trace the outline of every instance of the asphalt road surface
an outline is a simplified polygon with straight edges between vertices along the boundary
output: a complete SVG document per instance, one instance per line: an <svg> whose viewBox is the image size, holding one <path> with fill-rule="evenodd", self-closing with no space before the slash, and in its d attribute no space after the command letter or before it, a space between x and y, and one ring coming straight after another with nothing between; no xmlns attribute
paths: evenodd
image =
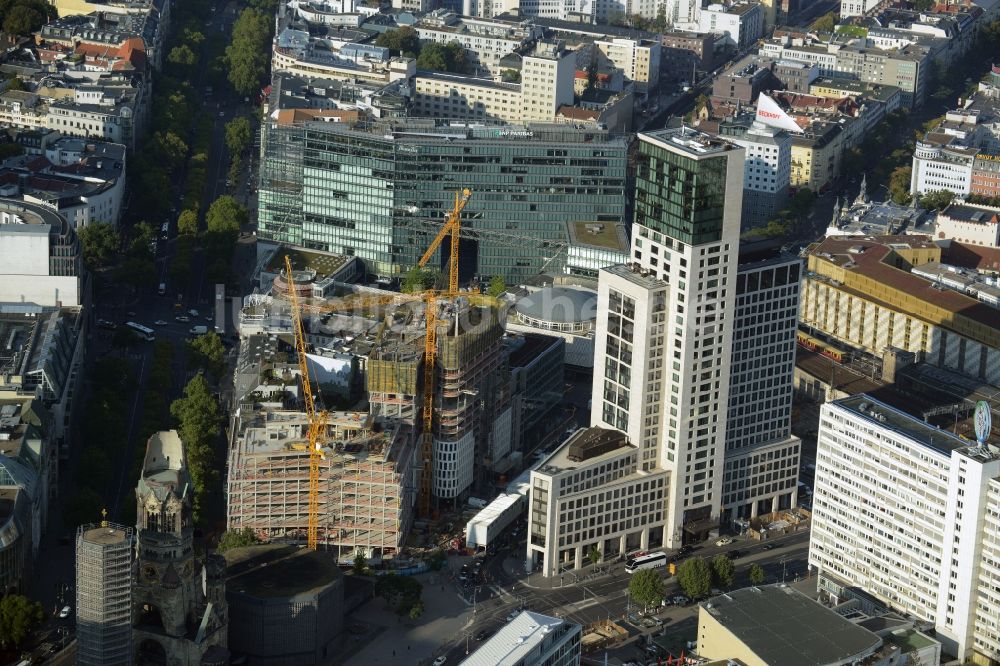
<svg viewBox="0 0 1000 666"><path fill-rule="evenodd" d="M506 617L519 607L586 625L601 620L612 619L621 623L627 614L641 611L626 595L629 578L621 562L600 565L601 570L610 568L610 573L567 572L563 577L563 586L550 589L535 589L525 586L519 578L508 575L500 564L506 556L518 557L525 551L519 543L514 550L502 551L492 558L485 568L490 581L481 586L474 602L468 597L475 610L474 621L463 634L451 638L446 644L447 663L458 663L480 643L474 637L483 630L491 635L506 623ZM807 576L808 532L803 532L771 540L772 549L764 550L764 545L739 540L721 549L708 541L690 555L709 558L737 548L745 554L736 561L737 577L735 587L749 586L748 571L752 564L762 565L766 575L766 582L790 581ZM682 607L672 606L659 609L657 615L668 628L697 615L697 604L690 604ZM667 596L681 594L676 578L667 576L665 580ZM629 624L622 624L634 634L651 633L653 629L640 629Z"/></svg>

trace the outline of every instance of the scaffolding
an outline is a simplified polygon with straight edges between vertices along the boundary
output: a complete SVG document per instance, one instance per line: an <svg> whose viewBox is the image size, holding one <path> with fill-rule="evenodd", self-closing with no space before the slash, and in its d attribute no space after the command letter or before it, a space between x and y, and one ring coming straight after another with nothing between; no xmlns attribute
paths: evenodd
<svg viewBox="0 0 1000 666"><path fill-rule="evenodd" d="M319 508L318 543L336 551L338 557L348 562L359 551L372 559L395 553L401 548L412 519L414 461L411 429L404 426L375 424L367 412L329 412L319 476L317 499ZM230 529L251 528L261 538L277 541L303 542L307 539L309 504L309 453L307 441L308 421L304 412L260 409L254 416L230 453L228 488L228 525Z"/></svg>
<svg viewBox="0 0 1000 666"><path fill-rule="evenodd" d="M133 529L104 521L99 524L82 525L78 528L76 542L76 582L77 664L84 666L128 666L133 663L132 644L132 575Z"/></svg>

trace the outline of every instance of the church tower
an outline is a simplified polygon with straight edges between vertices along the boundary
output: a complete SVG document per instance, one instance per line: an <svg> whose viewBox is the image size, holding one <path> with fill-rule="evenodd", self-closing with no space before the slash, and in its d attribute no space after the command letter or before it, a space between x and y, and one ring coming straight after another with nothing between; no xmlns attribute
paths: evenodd
<svg viewBox="0 0 1000 666"><path fill-rule="evenodd" d="M224 593L217 592L221 581L194 556L192 513L193 489L187 467L183 444L176 431L163 431L153 434L148 443L141 476L136 490L137 510L137 552L133 594L133 644L136 650L136 663L187 666L229 663L226 649L227 615Z"/></svg>

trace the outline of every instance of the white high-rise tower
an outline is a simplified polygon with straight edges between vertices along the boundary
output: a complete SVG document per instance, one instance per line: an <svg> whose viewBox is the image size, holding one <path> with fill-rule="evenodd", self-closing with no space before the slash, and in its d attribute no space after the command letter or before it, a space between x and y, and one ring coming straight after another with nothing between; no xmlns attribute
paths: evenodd
<svg viewBox="0 0 1000 666"><path fill-rule="evenodd" d="M639 161L637 170L631 270L648 280L621 279L612 269L600 272L598 318L595 344L592 425L615 428L627 432L630 442L639 448L640 469L651 472L660 468L671 474L666 495L664 534L649 534L649 544L678 547L686 538L698 539L717 526L721 503L737 262L743 187L744 149L730 142L684 128L639 134Z"/></svg>

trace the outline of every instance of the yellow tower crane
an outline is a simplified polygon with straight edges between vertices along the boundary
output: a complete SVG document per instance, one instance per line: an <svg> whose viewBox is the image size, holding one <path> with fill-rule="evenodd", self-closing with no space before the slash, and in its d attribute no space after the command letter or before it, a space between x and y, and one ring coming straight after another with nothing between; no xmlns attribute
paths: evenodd
<svg viewBox="0 0 1000 666"><path fill-rule="evenodd" d="M300 303L295 287L290 258L286 255L285 266L292 312L294 337L304 395L308 426L309 466L308 515L307 546L315 551L318 543L319 509L319 468L322 457L320 442L329 416L325 410L317 412L308 371L304 330L301 313L304 309L314 312L329 312L367 306L389 305L422 300L425 304L426 333L424 355L424 369L423 432L421 446L421 457L423 464L419 497L419 511L422 516L429 516L433 465L433 429L437 323L436 301L439 296L453 297L458 294L458 266L459 262L460 216L471 196L469 188L455 193L455 203L444 224L418 263L418 267L424 267L439 247L446 235L450 234L449 282L447 292L428 290L415 295L365 296L344 299L337 304L317 307Z"/></svg>
<svg viewBox="0 0 1000 666"><path fill-rule="evenodd" d="M426 329L424 359L423 407L422 413L423 429L421 444L421 458L423 466L421 475L419 499L419 514L425 517L430 516L430 504L433 467L433 447L434 385L437 342L437 291L429 290L422 293L425 306ZM418 263L418 267L424 267L441 244L445 236L450 233L449 281L446 296L453 297L458 294L460 222L462 212L471 197L471 190L465 188L461 194L455 192L455 203L444 224Z"/></svg>
<svg viewBox="0 0 1000 666"><path fill-rule="evenodd" d="M292 305L293 331L305 403L308 425L309 467L308 492L308 512L307 545L309 549L316 550L318 543L319 509L318 489L319 485L319 468L322 457L320 449L320 439L324 432L328 417L326 409L317 413L309 375L302 318L295 286L290 258L286 254L285 261L287 283Z"/></svg>

